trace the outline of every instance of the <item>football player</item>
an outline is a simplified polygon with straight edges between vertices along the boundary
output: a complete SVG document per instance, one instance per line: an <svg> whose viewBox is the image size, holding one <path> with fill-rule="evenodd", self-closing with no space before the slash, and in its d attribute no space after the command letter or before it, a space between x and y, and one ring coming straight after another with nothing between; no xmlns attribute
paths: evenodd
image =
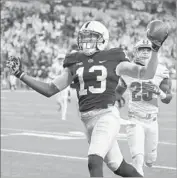
<svg viewBox="0 0 177 178"><path fill-rule="evenodd" d="M153 78L156 70L158 61L157 55L160 47L167 37L168 33L160 35L160 38L155 38L151 27L156 28L159 22L152 22L149 27L150 27L147 31L147 35L151 40L153 50L149 61L146 66L141 66L131 63L124 52L120 49L116 48L107 50L106 48L109 40L109 33L106 27L101 23L97 21L89 21L84 23L79 31L77 40L78 42L79 52L68 54L65 58L63 66L65 68L62 74L54 79L50 84L39 81L37 81L21 70L21 63L19 58L14 57L10 57L7 63L7 67L9 67L13 74L36 91L47 97L50 97L64 89L74 81L77 92L79 107L81 114L81 119L86 129L86 132L89 145L88 154L88 166L90 177L103 177L103 162L105 162L112 171L116 174L123 177L137 177L141 176L136 169L125 161L121 153L116 139L117 133L120 127L119 118L119 110L114 106L115 100L115 91L120 75L127 75L135 78L146 79Z"/></svg>
<svg viewBox="0 0 177 178"><path fill-rule="evenodd" d="M130 150L133 162L133 164L141 175L144 175L143 169L144 161L147 166L151 167L156 160L157 156L158 134L158 124L157 120L159 108L158 107L158 98L160 98L162 102L167 104L171 101L172 97L171 90L171 81L169 77L169 72L165 66L159 64L155 75L153 79L149 80L135 79L131 77L126 76L122 76L116 89L116 95L117 99L120 99L127 88L129 96L128 103L129 123L126 129L127 133L128 143ZM132 62L140 66L145 66L150 58L152 50L151 49L151 42L147 39L141 39L135 46L135 60Z"/></svg>
<svg viewBox="0 0 177 178"><path fill-rule="evenodd" d="M9 78L9 82L11 91L16 90L17 86L17 79L14 75L10 75Z"/></svg>
<svg viewBox="0 0 177 178"><path fill-rule="evenodd" d="M70 93L70 88L69 86L62 91L57 94L56 99L57 104L58 108L58 111L61 111L61 118L62 120L66 120L67 112L68 100L70 100L69 91ZM61 53L60 53L54 61L51 67L51 72L49 74L50 79L54 79L57 76L61 75L62 71L64 70L63 65L63 61L65 57L65 54Z"/></svg>

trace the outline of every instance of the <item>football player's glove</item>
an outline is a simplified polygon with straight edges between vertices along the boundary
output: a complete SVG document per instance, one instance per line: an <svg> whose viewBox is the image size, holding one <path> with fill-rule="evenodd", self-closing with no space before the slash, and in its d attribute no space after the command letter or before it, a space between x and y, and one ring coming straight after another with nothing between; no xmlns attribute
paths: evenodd
<svg viewBox="0 0 177 178"><path fill-rule="evenodd" d="M160 88L158 86L151 82L147 82L143 84L143 88L146 88L144 89L155 94L158 95L160 94Z"/></svg>
<svg viewBox="0 0 177 178"><path fill-rule="evenodd" d="M147 37L152 43L152 50L156 52L158 52L159 48L162 46L163 42L167 39L168 35L168 28L164 22L160 20L154 20L150 22L147 27Z"/></svg>
<svg viewBox="0 0 177 178"><path fill-rule="evenodd" d="M12 57L9 57L6 63L6 67L8 67L10 71L11 74L16 76L17 78L21 78L24 73L22 70L21 59L18 57L10 56Z"/></svg>
<svg viewBox="0 0 177 178"><path fill-rule="evenodd" d="M118 105L119 109L120 108L124 107L125 103L125 101L124 97L119 98L121 99L117 99Z"/></svg>

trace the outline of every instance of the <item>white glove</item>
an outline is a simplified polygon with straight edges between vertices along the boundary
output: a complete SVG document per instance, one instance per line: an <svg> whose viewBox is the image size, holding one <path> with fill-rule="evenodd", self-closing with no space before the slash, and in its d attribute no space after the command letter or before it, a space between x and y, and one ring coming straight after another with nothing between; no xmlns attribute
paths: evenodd
<svg viewBox="0 0 177 178"><path fill-rule="evenodd" d="M149 91L157 95L161 94L160 93L160 88L155 84L151 82L147 82L145 83L144 83L143 87L148 91Z"/></svg>
<svg viewBox="0 0 177 178"><path fill-rule="evenodd" d="M161 100L162 99L166 98L166 94L159 88L160 87L155 84L151 82L148 82L144 84L144 86L146 89L147 90L159 96L160 96Z"/></svg>

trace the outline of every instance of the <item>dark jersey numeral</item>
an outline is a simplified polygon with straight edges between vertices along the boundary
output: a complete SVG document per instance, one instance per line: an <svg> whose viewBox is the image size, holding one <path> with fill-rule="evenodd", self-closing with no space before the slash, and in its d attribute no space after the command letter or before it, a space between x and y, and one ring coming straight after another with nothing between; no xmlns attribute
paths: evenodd
<svg viewBox="0 0 177 178"><path fill-rule="evenodd" d="M138 82L132 82L130 86L130 88L133 88L134 89L132 93L132 101L142 101L140 100L148 101L152 100L153 93L150 91L148 91L145 87L145 83L147 82L142 82L142 84ZM139 92L141 92L142 91L141 95Z"/></svg>

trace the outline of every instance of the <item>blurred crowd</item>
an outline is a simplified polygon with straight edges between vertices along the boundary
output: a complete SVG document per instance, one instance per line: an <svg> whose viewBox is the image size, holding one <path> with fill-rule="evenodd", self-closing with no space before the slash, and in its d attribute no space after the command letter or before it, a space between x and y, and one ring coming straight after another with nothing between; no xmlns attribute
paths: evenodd
<svg viewBox="0 0 177 178"><path fill-rule="evenodd" d="M172 78L176 77L176 70L175 65L177 56L176 51L176 34L175 32L177 28L175 14L175 1L162 1L155 0L150 3L144 1L110 0L102 0L98 1L90 0L72 0L61 1L33 1L28 2L12 1L2 1L1 4L1 80L8 79L8 73L5 68L5 62L8 56L12 55L21 56L23 60L24 70L32 76L45 80L51 77L52 67L61 55L65 54L75 48L77 33L84 21L91 20L98 20L104 23L109 30L110 34L110 40L109 47L121 47L127 49L131 57L133 58L133 54L132 52L135 42L145 36L145 32L148 22L154 19L160 19L164 21L168 24L170 31L169 37L164 44L160 52L160 59L170 70Z"/></svg>

